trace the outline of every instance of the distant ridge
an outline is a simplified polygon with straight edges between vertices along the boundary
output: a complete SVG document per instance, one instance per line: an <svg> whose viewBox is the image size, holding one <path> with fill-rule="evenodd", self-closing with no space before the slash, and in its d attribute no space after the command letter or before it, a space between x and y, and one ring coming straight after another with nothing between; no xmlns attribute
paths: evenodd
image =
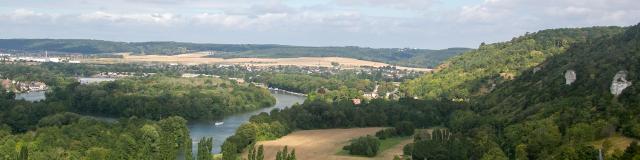
<svg viewBox="0 0 640 160"><path fill-rule="evenodd" d="M310 47L269 44L211 44L179 42L120 42L99 40L79 39L0 39L0 50L7 50L37 52L44 50L67 53L92 54L116 53L125 52L150 54L171 55L203 51L214 51L221 52L214 55L215 57L230 58L246 57L247 58L281 58L304 57L342 57L381 62L397 65L412 67L433 67L437 65L442 61L450 57L469 50L468 48L452 48L439 50L419 49L393 48L371 48L347 46L348 47Z"/></svg>

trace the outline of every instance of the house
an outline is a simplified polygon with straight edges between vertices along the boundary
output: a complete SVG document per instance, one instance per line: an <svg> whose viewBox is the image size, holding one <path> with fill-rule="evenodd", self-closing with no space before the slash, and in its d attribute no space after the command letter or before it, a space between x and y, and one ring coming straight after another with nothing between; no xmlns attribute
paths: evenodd
<svg viewBox="0 0 640 160"><path fill-rule="evenodd" d="M229 80L233 80L237 82L239 84L245 83L244 79L242 78L229 78Z"/></svg>
<svg viewBox="0 0 640 160"><path fill-rule="evenodd" d="M11 80L7 79L5 79L1 81L1 84L2 88L3 88L7 90L10 88L12 83Z"/></svg>
<svg viewBox="0 0 640 160"><path fill-rule="evenodd" d="M360 105L361 103L361 99L352 99L352 103L355 105Z"/></svg>

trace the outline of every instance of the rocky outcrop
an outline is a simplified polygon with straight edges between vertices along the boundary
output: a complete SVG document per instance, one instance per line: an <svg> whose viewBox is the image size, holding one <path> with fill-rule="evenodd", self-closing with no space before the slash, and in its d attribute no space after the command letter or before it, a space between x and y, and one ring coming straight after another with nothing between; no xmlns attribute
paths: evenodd
<svg viewBox="0 0 640 160"><path fill-rule="evenodd" d="M541 70L541 67L537 67L533 68L533 71L532 71L534 74Z"/></svg>
<svg viewBox="0 0 640 160"><path fill-rule="evenodd" d="M567 85L571 85L574 81L575 83L576 78L576 74L574 70L567 70L564 75L565 79L565 84Z"/></svg>
<svg viewBox="0 0 640 160"><path fill-rule="evenodd" d="M623 90L632 85L632 82L627 80L626 81L627 75L627 71L620 71L614 76L610 89L611 93L616 96L621 94Z"/></svg>

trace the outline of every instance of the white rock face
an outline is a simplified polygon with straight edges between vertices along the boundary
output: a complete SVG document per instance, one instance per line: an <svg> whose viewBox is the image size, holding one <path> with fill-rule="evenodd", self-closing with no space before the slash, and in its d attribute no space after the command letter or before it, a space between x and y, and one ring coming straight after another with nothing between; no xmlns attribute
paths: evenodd
<svg viewBox="0 0 640 160"><path fill-rule="evenodd" d="M533 72L534 74L541 70L541 67L535 67L534 69L533 67Z"/></svg>
<svg viewBox="0 0 640 160"><path fill-rule="evenodd" d="M496 85L495 83L492 83L490 88L489 91L490 92L492 92L494 89L495 91Z"/></svg>
<svg viewBox="0 0 640 160"><path fill-rule="evenodd" d="M632 85L632 82L627 80L626 81L627 73L626 71L619 71L614 77L610 89L611 93L617 96L618 95L620 95L624 89Z"/></svg>
<svg viewBox="0 0 640 160"><path fill-rule="evenodd" d="M575 83L576 78L576 74L574 70L567 70L564 75L565 77L565 84L567 85L571 85L574 81Z"/></svg>

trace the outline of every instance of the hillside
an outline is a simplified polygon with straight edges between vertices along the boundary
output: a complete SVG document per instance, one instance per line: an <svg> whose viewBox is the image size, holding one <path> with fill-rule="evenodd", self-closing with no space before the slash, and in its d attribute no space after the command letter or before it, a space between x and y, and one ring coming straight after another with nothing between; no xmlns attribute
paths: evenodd
<svg viewBox="0 0 640 160"><path fill-rule="evenodd" d="M530 159L564 159L561 157L573 157L586 156L594 159L595 150L588 147L595 141L620 135L631 138L640 138L640 109L639 105L640 99L640 86L638 82L640 75L637 74L640 69L640 26L636 25L628 28L622 33L590 39L586 41L574 44L563 54L556 55L534 67L525 71L513 81L506 82L491 93L479 100L480 105L475 109L483 119L484 124L491 124L498 129L497 133L506 153L517 156L518 148L523 146ZM603 152L612 154L609 159L622 155L622 153L613 151L612 142L602 142L610 145L604 145ZM626 146L616 148L623 150Z"/></svg>
<svg viewBox="0 0 640 160"><path fill-rule="evenodd" d="M507 121L517 122L529 119L537 119L551 116L558 113L562 116L566 114L572 115L572 119L563 120L558 122L567 123L591 122L595 119L610 120L615 117L615 121L619 121L621 131L640 138L640 130L626 130L630 127L640 129L640 119L636 118L638 113L640 85L637 81L640 79L640 26L633 26L622 33L576 44L563 54L555 56L524 73L516 79L503 85L483 99L490 108L485 112L489 114L498 114L507 117ZM565 74L569 71L574 71L576 80L568 85ZM612 91L612 84L615 80L618 85L617 92Z"/></svg>
<svg viewBox="0 0 640 160"><path fill-rule="evenodd" d="M279 47L281 45L261 45L239 44L202 44L194 43L172 42L119 42L98 40L78 39L0 39L0 49L24 51L41 51L45 50L52 51L71 53L92 54L126 52L141 53L164 54L181 54L196 51L215 51L232 52Z"/></svg>
<svg viewBox="0 0 640 160"><path fill-rule="evenodd" d="M510 41L485 45L483 44L477 49L465 53L447 60L439 67L437 72L432 74L428 74L420 78L410 81L403 86L403 90L410 95L430 99L462 99L467 100L473 97L484 95L497 86L518 76L525 71L533 67L538 65L546 59L553 56L562 54L573 44L584 42L590 39L623 32L623 28L619 27L591 27L589 28L557 29L544 30L514 38Z"/></svg>
<svg viewBox="0 0 640 160"><path fill-rule="evenodd" d="M434 67L442 61L450 57L469 50L465 48L454 48L439 50L383 48L379 49L373 48L351 47L309 47L278 45L246 44L208 44L173 42L120 42L97 40L73 39L0 39L0 51L21 51L40 52L44 50L67 53L93 54L126 52L151 54L172 55L203 51L218 51L214 57L229 58L284 58L307 57L343 57L380 62L411 67Z"/></svg>
<svg viewBox="0 0 640 160"><path fill-rule="evenodd" d="M462 53L470 49L464 48L451 48L439 50L417 49L393 49L389 48L383 49L353 47L279 47L277 48L271 48L256 50L251 50L238 52L218 54L214 57L231 58L283 58L306 57L345 57L373 61L382 62L404 66L413 67L426 67L433 68L441 62L452 56Z"/></svg>

